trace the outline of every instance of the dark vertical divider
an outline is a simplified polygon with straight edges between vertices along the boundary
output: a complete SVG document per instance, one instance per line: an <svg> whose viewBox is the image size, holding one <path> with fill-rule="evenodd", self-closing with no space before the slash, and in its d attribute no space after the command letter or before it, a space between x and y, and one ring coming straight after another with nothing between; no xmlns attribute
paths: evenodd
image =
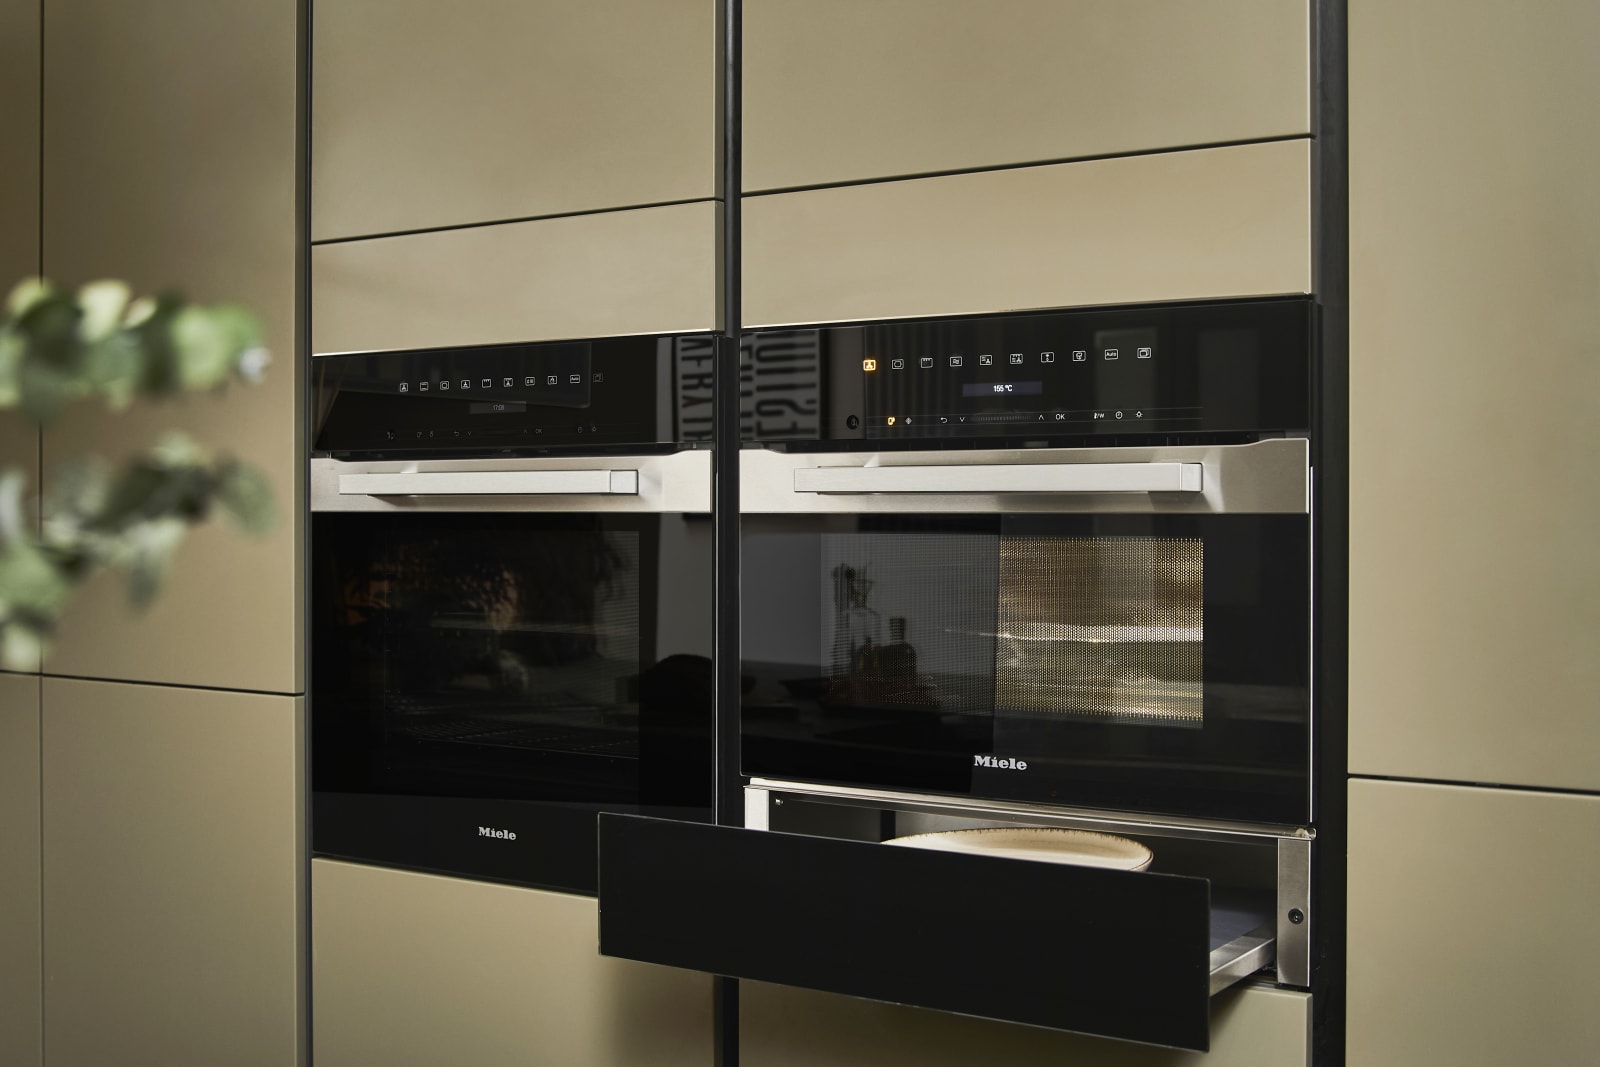
<svg viewBox="0 0 1600 1067"><path fill-rule="evenodd" d="M1347 0L1319 0L1315 5L1314 97L1317 165L1315 176L1315 284L1320 310L1320 339L1313 420L1314 656L1314 817L1318 838L1313 884L1313 1063L1318 1067L1335 1067L1345 1061L1345 990L1348 599L1348 289L1349 253L1347 61Z"/></svg>
<svg viewBox="0 0 1600 1067"><path fill-rule="evenodd" d="M299 978L299 1063L310 1065L313 1045L311 907L312 850L311 821L312 792L310 738L311 695L309 691L312 652L307 614L311 605L310 502L310 436L312 424L311 317L310 281L311 95L312 0L297 0L297 87L295 149L297 153L295 207L295 309L293 358L302 370L302 386L298 400L297 460L301 476L295 507L301 520L299 551L301 591L300 688L303 698L297 748L298 813L297 824L301 869L297 918L299 933L297 971Z"/></svg>
<svg viewBox="0 0 1600 1067"><path fill-rule="evenodd" d="M742 826L743 814L739 724L741 687L740 625L740 542L739 509L740 399L741 257L740 199L741 193L741 0L720 0L718 14L721 41L719 81L722 132L721 159L722 210L720 300L722 319L714 366L713 507L716 582L714 616L716 779L715 812L718 826ZM717 1067L736 1067L739 1062L739 990L736 978L715 976L714 981L714 1059Z"/></svg>

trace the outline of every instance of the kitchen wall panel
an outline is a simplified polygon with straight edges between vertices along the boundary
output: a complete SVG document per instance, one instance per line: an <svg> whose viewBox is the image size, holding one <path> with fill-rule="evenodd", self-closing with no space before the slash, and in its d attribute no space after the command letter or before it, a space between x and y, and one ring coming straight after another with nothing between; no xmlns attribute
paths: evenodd
<svg viewBox="0 0 1600 1067"><path fill-rule="evenodd" d="M39 0L0 0L0 301L4 300L17 281L40 272L39 231L40 126L39 121L41 32ZM0 412L0 470L21 469L32 474L38 467L39 434L36 426L13 411Z"/></svg>
<svg viewBox="0 0 1600 1067"><path fill-rule="evenodd" d="M1309 292L1310 286L1310 142L1300 140L749 197L743 202L744 318L747 326L1005 311L1018 309Z"/></svg>
<svg viewBox="0 0 1600 1067"><path fill-rule="evenodd" d="M1590 45L1600 37L1600 7L1587 0L1553 0L1525 9L1487 1L1350 4L1351 271L1350 328L1350 768L1364 774L1600 790L1600 558L1594 551L1600 488L1590 456L1600 378L1600 209L1593 176L1600 168L1600 71Z"/></svg>
<svg viewBox="0 0 1600 1067"><path fill-rule="evenodd" d="M41 1067L41 997L40 794L40 682L37 677L0 673L0 1063L15 1067Z"/></svg>
<svg viewBox="0 0 1600 1067"><path fill-rule="evenodd" d="M1593 915L1594 886L1600 885L1600 797L1354 779L1349 790L1348 1062L1366 1067L1406 1067L1421 1063L1482 1067L1515 1063L1522 1067L1552 1067L1590 1061L1600 1038L1600 1017L1594 1010L1594 960L1600 956L1600 927Z"/></svg>
<svg viewBox="0 0 1600 1067"><path fill-rule="evenodd" d="M315 246L312 255L313 352L318 353L415 348L712 329L717 326L718 207L706 202Z"/></svg>
<svg viewBox="0 0 1600 1067"><path fill-rule="evenodd" d="M1238 987L1220 994L1213 1004L1211 1052L1205 1054L1164 1049L1000 1023L756 982L741 982L741 1062L751 1067L872 1067L1035 1067L1042 1064L1083 1067L1293 1067L1309 1063L1310 997L1305 994L1263 986Z"/></svg>
<svg viewBox="0 0 1600 1067"><path fill-rule="evenodd" d="M313 861L313 966L315 1063L320 1067L436 1067L447 1062L491 1067L558 1063L564 1067L696 1067L711 1062L711 981L708 976L599 957L597 903L591 898L321 860Z"/></svg>
<svg viewBox="0 0 1600 1067"><path fill-rule="evenodd" d="M300 1061L299 915L303 870L297 830L299 804L298 757L302 701L297 698L46 678L43 696L43 767L45 1038L50 1067L90 1067L108 1063L195 1067L283 1067Z"/></svg>
<svg viewBox="0 0 1600 1067"><path fill-rule="evenodd" d="M1203 4L1176 4L1155 0L856 0L747 0L744 6L744 185L747 190L773 189L1306 134L1310 132L1309 5L1285 0L1212 0Z"/></svg>
<svg viewBox="0 0 1600 1067"><path fill-rule="evenodd" d="M39 121L41 42L39 0L0 0L0 297L9 292L15 281L39 272L40 125Z"/></svg>
<svg viewBox="0 0 1600 1067"><path fill-rule="evenodd" d="M264 541L249 541L231 531L207 530L183 550L163 596L149 613L129 611L121 582L97 582L73 605L50 667L60 674L283 692L301 690L299 654L299 376L295 351L296 6L264 0L221 4L200 0L165 0L156 6L109 0L45 0L44 270L69 284L106 276L126 278L144 292L177 285L195 299L240 302L261 314L274 360L264 385L111 415L94 405L76 409L44 434L46 468L87 451L123 458L172 426L262 466L273 482L282 516L274 533Z"/></svg>
<svg viewBox="0 0 1600 1067"><path fill-rule="evenodd" d="M341 238L712 197L717 179L716 28L714 0L588 0L584 3L489 0L467 5L442 0L320 0L313 6L312 239Z"/></svg>

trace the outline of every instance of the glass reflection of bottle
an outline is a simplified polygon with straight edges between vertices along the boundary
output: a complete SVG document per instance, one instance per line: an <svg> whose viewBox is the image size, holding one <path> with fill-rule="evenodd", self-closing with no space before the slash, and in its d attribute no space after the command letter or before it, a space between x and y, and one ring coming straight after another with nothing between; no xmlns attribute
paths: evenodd
<svg viewBox="0 0 1600 1067"><path fill-rule="evenodd" d="M903 617L890 617L890 642L877 651L877 672L888 689L895 692L906 693L913 689L917 682L917 654L915 648L906 641L907 620Z"/></svg>
<svg viewBox="0 0 1600 1067"><path fill-rule="evenodd" d="M866 604L873 584L861 570L842 564L833 569L835 618L835 636L833 652L833 673L835 677L847 675L870 676L876 673L876 662L882 642L882 624L880 615Z"/></svg>

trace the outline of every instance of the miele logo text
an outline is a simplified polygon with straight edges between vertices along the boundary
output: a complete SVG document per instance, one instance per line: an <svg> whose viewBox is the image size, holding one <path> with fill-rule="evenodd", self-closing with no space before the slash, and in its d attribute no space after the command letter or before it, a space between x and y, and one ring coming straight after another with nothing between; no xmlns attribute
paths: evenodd
<svg viewBox="0 0 1600 1067"><path fill-rule="evenodd" d="M1025 761L1009 758L1000 758L990 755L974 755L974 766L982 767L1023 771L1027 769L1028 765Z"/></svg>
<svg viewBox="0 0 1600 1067"><path fill-rule="evenodd" d="M516 840L517 836L514 832L481 826L478 829L479 836L508 840Z"/></svg>

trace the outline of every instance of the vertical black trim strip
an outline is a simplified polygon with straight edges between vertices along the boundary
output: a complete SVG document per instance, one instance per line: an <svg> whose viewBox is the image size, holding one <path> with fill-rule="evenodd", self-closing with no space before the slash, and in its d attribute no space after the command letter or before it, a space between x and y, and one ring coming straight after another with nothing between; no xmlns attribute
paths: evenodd
<svg viewBox="0 0 1600 1067"><path fill-rule="evenodd" d="M310 724L312 696L309 685L312 652L308 611L311 601L310 456L308 439L312 409L310 359L310 284L311 94L312 0L297 0L295 151L296 155L295 222L296 229L293 370L300 381L295 433L301 475L295 504L300 524L298 555L300 566L300 691L304 693L297 725L297 830L301 865L298 912L300 930L296 964L299 981L299 1063L308 1066L312 1061L314 1018L312 1012L312 803Z"/></svg>
<svg viewBox="0 0 1600 1067"><path fill-rule="evenodd" d="M741 686L740 620L740 531L739 456L741 447L739 338L741 323L741 98L742 0L720 0L717 25L722 36L719 75L721 119L721 184L720 307L722 320L714 364L713 433L713 506L715 587L714 614L716 823L722 826L743 826L743 806L739 735ZM716 1067L737 1067L739 1060L739 985L734 977L713 977L713 1059Z"/></svg>
<svg viewBox="0 0 1600 1067"><path fill-rule="evenodd" d="M1316 286L1320 307L1320 342L1315 383L1313 453L1314 617L1314 817L1318 835L1311 890L1312 910L1313 1065L1335 1067L1345 1062L1345 971L1347 835L1348 470L1349 256L1347 57L1347 0L1316 0L1314 33L1316 161Z"/></svg>

